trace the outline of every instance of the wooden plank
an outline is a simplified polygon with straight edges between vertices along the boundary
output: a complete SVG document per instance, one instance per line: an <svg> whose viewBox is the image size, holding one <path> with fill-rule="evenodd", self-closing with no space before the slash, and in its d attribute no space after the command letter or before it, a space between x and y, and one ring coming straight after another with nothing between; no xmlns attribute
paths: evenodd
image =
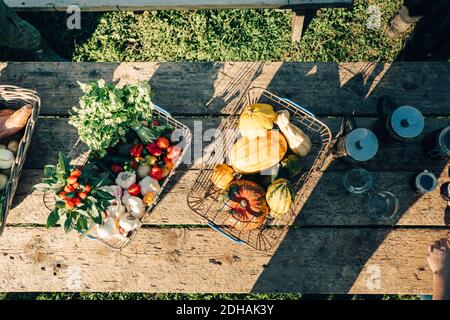
<svg viewBox="0 0 450 320"><path fill-rule="evenodd" d="M128 0L124 1L110 0L93 1L91 0L32 0L5 0L6 3L16 10L23 11L51 11L55 10L60 11L64 10L71 5L75 5L79 7L84 11L132 10L136 11L145 10L164 10L207 9L242 8L277 8L297 6L304 7L338 7L351 6L352 0L293 0L289 1L285 0L228 0L224 1L206 0Z"/></svg>
<svg viewBox="0 0 450 320"><path fill-rule="evenodd" d="M292 13L291 29L292 31L291 39L294 43L300 41L301 37L312 21L317 12L317 8L312 8L314 9L308 8L310 9L294 9Z"/></svg>
<svg viewBox="0 0 450 320"><path fill-rule="evenodd" d="M75 128L67 124L68 118L44 118L40 117L34 136L31 143L25 167L31 169L40 169L46 164L56 162L59 150L69 154L78 139ZM422 148L422 139L418 138L403 144L392 144L382 145L376 157L370 161L360 165L370 170L397 171L421 171L425 168L439 172L443 169L447 161L436 161L424 155ZM199 168L199 159L202 155L202 148L210 143L211 130L219 127L221 119L209 117L194 118L178 117L178 119L190 127L193 134L192 146L190 157L194 168ZM450 124L450 120L427 118L425 133L429 133ZM327 169L332 170L346 170L355 164L348 163L347 159L340 159L332 163ZM338 132L340 124L340 118L319 118L329 126L335 136ZM359 126L372 128L375 119L361 118L357 120Z"/></svg>
<svg viewBox="0 0 450 320"><path fill-rule="evenodd" d="M122 252L113 252L96 241L82 240L76 247L74 235L66 236L58 229L12 227L5 229L0 250L0 291L7 292L78 291L147 292L259 292L346 293L406 293L413 294L432 293L432 276L426 261L428 245L438 238L450 236L450 231L439 229L365 229L303 228L290 230L281 245L273 252L258 252L247 246L234 244L212 230L195 228L165 229L143 229L132 244Z"/></svg>
<svg viewBox="0 0 450 320"><path fill-rule="evenodd" d="M303 32L303 28L305 16L303 12L296 10L295 9L292 13L291 30L292 33L291 38L292 42L299 42L302 36Z"/></svg>
<svg viewBox="0 0 450 320"><path fill-rule="evenodd" d="M238 62L220 63L198 62L124 63L4 63L0 68L0 82L36 89L42 97L43 102L42 115L67 115L68 110L76 104L81 93L76 81L84 82L103 78L109 81L134 82L141 80L149 80L155 91L154 101L174 114L194 115L205 114L228 114L235 108L240 96L250 87L255 86L263 87L280 96L289 98L301 104L317 115L339 115L353 111L360 116L375 116L378 97L389 94L400 104L406 104L418 107L425 115L450 116L450 77L450 63L445 62L373 63L338 63Z"/></svg>
<svg viewBox="0 0 450 320"><path fill-rule="evenodd" d="M359 195L349 195L342 186L343 172L328 171L324 174L315 174L312 179L310 194L307 194L298 209L300 213L294 225L305 226L355 226L388 225L387 221L378 221L370 218L365 207L367 196ZM411 188L410 179L415 176L416 172L394 172L378 171L372 173L376 190L388 190L397 195L400 204L398 216L395 220L397 226L445 226L450 224L450 212L445 213L446 203L441 198L438 189L426 195L419 195ZM177 172L172 181L167 187L167 192L163 193L161 202L143 222L147 225L206 225L206 220L191 210L187 203L187 196L198 175L199 170L189 170ZM14 200L13 206L8 218L8 224L34 224L45 225L49 210L44 206L43 195L32 190L33 185L40 182L42 175L42 170L24 170ZM439 178L439 184L449 180L448 175L442 171Z"/></svg>

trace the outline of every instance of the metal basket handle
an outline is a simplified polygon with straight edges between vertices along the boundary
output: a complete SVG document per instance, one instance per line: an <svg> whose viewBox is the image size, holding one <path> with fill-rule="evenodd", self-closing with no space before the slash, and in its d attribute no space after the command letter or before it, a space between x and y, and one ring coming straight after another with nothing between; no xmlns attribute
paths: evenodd
<svg viewBox="0 0 450 320"><path fill-rule="evenodd" d="M172 117L170 113L164 109L155 104L153 104L154 109L155 109L162 113L168 117Z"/></svg>
<svg viewBox="0 0 450 320"><path fill-rule="evenodd" d="M280 98L283 100L291 104L299 109L308 115L314 118L316 118L314 114L308 110L298 104L287 98Z"/></svg>
<svg viewBox="0 0 450 320"><path fill-rule="evenodd" d="M237 244L241 244L245 243L245 242L233 236L226 233L211 222L208 222L208 224L211 228L220 233L227 238L233 242Z"/></svg>

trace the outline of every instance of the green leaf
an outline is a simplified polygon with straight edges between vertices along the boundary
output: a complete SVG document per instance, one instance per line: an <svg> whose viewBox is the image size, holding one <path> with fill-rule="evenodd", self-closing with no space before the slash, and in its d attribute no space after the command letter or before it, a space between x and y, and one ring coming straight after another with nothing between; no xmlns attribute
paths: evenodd
<svg viewBox="0 0 450 320"><path fill-rule="evenodd" d="M75 225L75 223L74 219L75 213L70 212L67 214L67 218L64 224L64 229L66 233L72 231Z"/></svg>
<svg viewBox="0 0 450 320"><path fill-rule="evenodd" d="M102 174L101 174L99 178L96 178L92 179L92 183L94 187L94 188L98 188L104 186L110 185L111 184L111 180L109 178L109 174L110 173L106 172Z"/></svg>
<svg viewBox="0 0 450 320"><path fill-rule="evenodd" d="M96 189L96 190L93 191L93 195L98 197L99 199L112 200L115 198L111 193L101 190Z"/></svg>
<svg viewBox="0 0 450 320"><path fill-rule="evenodd" d="M50 228L55 226L59 220L60 218L57 207L52 211L51 211L47 219L47 228Z"/></svg>
<svg viewBox="0 0 450 320"><path fill-rule="evenodd" d="M60 151L59 154L58 164L57 169L57 174L58 174L64 178L67 178L70 174L70 167L69 162L65 154L66 153L64 153Z"/></svg>
<svg viewBox="0 0 450 320"><path fill-rule="evenodd" d="M83 233L84 232L88 229L88 225L87 220L85 216L80 215L77 220L76 224L76 228L79 233Z"/></svg>
<svg viewBox="0 0 450 320"><path fill-rule="evenodd" d="M51 177L47 178L44 178L43 177L42 182L50 185L57 183L58 181L56 177Z"/></svg>
<svg viewBox="0 0 450 320"><path fill-rule="evenodd" d="M102 223L102 217L98 210L95 206L92 206L87 212L89 213L92 219L95 223L100 224Z"/></svg>
<svg viewBox="0 0 450 320"><path fill-rule="evenodd" d="M65 202L63 201L56 201L55 206L56 208L63 209L65 208Z"/></svg>
<svg viewBox="0 0 450 320"><path fill-rule="evenodd" d="M56 166L54 165L45 165L44 168L44 175L47 177L51 177L56 174Z"/></svg>
<svg viewBox="0 0 450 320"><path fill-rule="evenodd" d="M67 195L64 195L68 198L74 198L78 196L78 192L77 191L73 191L71 192L65 194Z"/></svg>
<svg viewBox="0 0 450 320"><path fill-rule="evenodd" d="M35 185L34 184L33 189L39 192L46 192L50 190L51 188L51 186L47 183L40 183Z"/></svg>

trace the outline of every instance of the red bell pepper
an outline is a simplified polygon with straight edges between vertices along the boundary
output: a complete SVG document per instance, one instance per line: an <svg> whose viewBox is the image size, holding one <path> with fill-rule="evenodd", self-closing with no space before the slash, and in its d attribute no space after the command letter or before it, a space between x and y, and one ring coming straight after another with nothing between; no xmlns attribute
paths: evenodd
<svg viewBox="0 0 450 320"><path fill-rule="evenodd" d="M132 169L133 168L135 171L138 167L139 163L137 159L135 158L134 157L131 161L130 165Z"/></svg>
<svg viewBox="0 0 450 320"><path fill-rule="evenodd" d="M134 196L138 196L140 193L140 185L136 183L132 184L128 189L128 191L129 195Z"/></svg>
<svg viewBox="0 0 450 320"><path fill-rule="evenodd" d="M117 174L124 171L124 168L121 166L117 164L112 164L111 167L111 171L116 174Z"/></svg>
<svg viewBox="0 0 450 320"><path fill-rule="evenodd" d="M181 154L183 149L177 146L169 146L167 150L167 157L173 161L176 161Z"/></svg>
<svg viewBox="0 0 450 320"><path fill-rule="evenodd" d="M163 173L161 168L157 166L153 166L151 169L150 173L150 177L152 177L154 179L159 180L163 177Z"/></svg>
<svg viewBox="0 0 450 320"><path fill-rule="evenodd" d="M174 163L172 159L168 158L167 154L164 158L164 162L166 166L166 168L169 168L167 169L172 170L174 166Z"/></svg>
<svg viewBox="0 0 450 320"><path fill-rule="evenodd" d="M130 153L132 157L137 157L141 156L141 155L143 151L143 145L138 143L139 144L136 144L132 147L130 149Z"/></svg>
<svg viewBox="0 0 450 320"><path fill-rule="evenodd" d="M166 149L170 146L169 140L167 138L163 137L158 137L156 141L156 146L161 149L165 150Z"/></svg>
<svg viewBox="0 0 450 320"><path fill-rule="evenodd" d="M162 150L154 143L150 143L149 145L148 143L146 147L148 151L151 155L153 155L157 157L161 155L162 154Z"/></svg>

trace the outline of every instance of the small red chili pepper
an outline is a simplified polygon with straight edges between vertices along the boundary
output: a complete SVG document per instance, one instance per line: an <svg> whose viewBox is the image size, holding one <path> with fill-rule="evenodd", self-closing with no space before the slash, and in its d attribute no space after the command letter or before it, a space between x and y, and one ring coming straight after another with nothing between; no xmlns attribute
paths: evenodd
<svg viewBox="0 0 450 320"><path fill-rule="evenodd" d="M77 177L81 176L81 171L77 169L75 169L71 171L71 176Z"/></svg>
<svg viewBox="0 0 450 320"><path fill-rule="evenodd" d="M71 198L71 200L75 206L79 206L77 205L81 204L81 199L77 197L73 198Z"/></svg>
<svg viewBox="0 0 450 320"><path fill-rule="evenodd" d="M124 168L121 166L117 164L112 164L111 167L111 171L116 174L117 174L124 171Z"/></svg>
<svg viewBox="0 0 450 320"><path fill-rule="evenodd" d="M165 149L167 149L170 145L169 140L167 138L163 137L159 137L158 139L157 137L156 143L157 147L164 150Z"/></svg>
<svg viewBox="0 0 450 320"><path fill-rule="evenodd" d="M61 199L65 200L66 198L66 193L67 192L63 191L62 192L61 191L59 195Z"/></svg>
<svg viewBox="0 0 450 320"><path fill-rule="evenodd" d="M66 199L65 202L65 208L69 210L72 210L75 206L74 202L70 199Z"/></svg>
<svg viewBox="0 0 450 320"><path fill-rule="evenodd" d="M135 144L132 148L131 146L130 151L131 156L136 157L142 156L141 155L143 151L143 145L138 143L139 144Z"/></svg>
<svg viewBox="0 0 450 320"><path fill-rule="evenodd" d="M80 183L76 182L73 184L72 185L74 189L78 189L79 188L79 184Z"/></svg>
<svg viewBox="0 0 450 320"><path fill-rule="evenodd" d="M150 143L152 144L147 144L146 149L147 147L148 152L152 155L156 156L157 157L161 155L162 154L162 150L161 149L157 147L155 143Z"/></svg>
<svg viewBox="0 0 450 320"><path fill-rule="evenodd" d="M85 185L83 189L85 191L83 192L89 193L92 189L90 185Z"/></svg>
<svg viewBox="0 0 450 320"><path fill-rule="evenodd" d="M152 166L150 173L150 177L155 178L153 179L160 180L162 178L163 174L161 167L155 166L153 168Z"/></svg>
<svg viewBox="0 0 450 320"><path fill-rule="evenodd" d="M64 191L67 193L73 192L74 191L74 187L70 185L66 185L64 188Z"/></svg>
<svg viewBox="0 0 450 320"><path fill-rule="evenodd" d="M140 185L136 183L132 184L128 189L128 191L129 195L134 196L138 196L140 193Z"/></svg>
<svg viewBox="0 0 450 320"><path fill-rule="evenodd" d="M67 178L67 183L71 185L75 183L76 181L77 183L77 177L73 176L71 176Z"/></svg>
<svg viewBox="0 0 450 320"><path fill-rule="evenodd" d="M161 123L157 120L156 119L152 120L152 125L155 126L159 126L160 124Z"/></svg>
<svg viewBox="0 0 450 320"><path fill-rule="evenodd" d="M80 192L79 191L78 196L80 199L85 199L87 197L87 193L85 192Z"/></svg>

